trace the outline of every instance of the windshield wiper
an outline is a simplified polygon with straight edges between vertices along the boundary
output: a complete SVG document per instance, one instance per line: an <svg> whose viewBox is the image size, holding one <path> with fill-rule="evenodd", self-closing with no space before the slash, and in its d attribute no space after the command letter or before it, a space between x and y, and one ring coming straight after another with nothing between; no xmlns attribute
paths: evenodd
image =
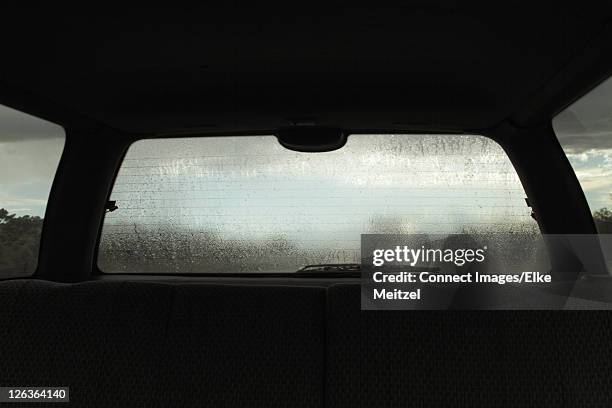
<svg viewBox="0 0 612 408"><path fill-rule="evenodd" d="M342 264L313 264L304 266L292 274L293 276L308 277L352 277L361 278L362 265L358 263L344 263ZM385 265L385 266L374 268L378 271L395 272L440 272L440 267L434 266L433 267L429 266L424 267L420 266L392 265Z"/></svg>
<svg viewBox="0 0 612 408"><path fill-rule="evenodd" d="M294 273L294 275L314 277L360 277L361 268L361 264L357 263L346 263L342 264L313 264L304 266Z"/></svg>

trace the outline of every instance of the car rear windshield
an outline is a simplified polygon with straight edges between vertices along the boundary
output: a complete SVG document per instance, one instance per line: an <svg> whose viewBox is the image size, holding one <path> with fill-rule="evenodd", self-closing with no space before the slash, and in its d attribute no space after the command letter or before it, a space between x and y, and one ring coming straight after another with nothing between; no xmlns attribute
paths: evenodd
<svg viewBox="0 0 612 408"><path fill-rule="evenodd" d="M525 194L514 169L501 147L489 138L473 135L386 135L351 135L345 147L331 152L305 153L288 150L280 145L275 136L213 137L155 139L140 140L131 146L119 171L111 196L118 208L105 216L98 255L98 268L107 273L215 273L292 272L308 264L360 262L360 235L366 233L493 233L540 234L525 202Z"/></svg>

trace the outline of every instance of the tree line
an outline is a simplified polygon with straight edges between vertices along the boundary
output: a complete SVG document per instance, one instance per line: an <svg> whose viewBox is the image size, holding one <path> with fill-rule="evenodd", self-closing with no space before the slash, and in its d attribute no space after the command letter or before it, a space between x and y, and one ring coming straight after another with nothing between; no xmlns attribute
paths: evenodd
<svg viewBox="0 0 612 408"><path fill-rule="evenodd" d="M0 208L0 279L4 277L30 276L36 268L43 222L43 218L29 215L18 216L11 214L5 208ZM600 233L612 233L612 210L604 207L595 211L592 215ZM280 246L286 249L287 242ZM245 250L250 248L241 248L241 253ZM105 243L111 247L114 243Z"/></svg>
<svg viewBox="0 0 612 408"><path fill-rule="evenodd" d="M5 208L0 208L0 278L4 277L27 276L32 274L36 267L43 221L41 217L28 215L18 216L11 214Z"/></svg>

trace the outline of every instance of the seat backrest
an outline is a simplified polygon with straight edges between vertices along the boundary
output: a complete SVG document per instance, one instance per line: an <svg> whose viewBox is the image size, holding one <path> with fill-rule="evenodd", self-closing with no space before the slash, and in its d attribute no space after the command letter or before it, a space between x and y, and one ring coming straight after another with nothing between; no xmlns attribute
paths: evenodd
<svg viewBox="0 0 612 408"><path fill-rule="evenodd" d="M70 399L75 406L201 406L322 407L324 398L325 320L325 288L275 286L275 287L129 282L95 282L75 284L62 284L31 280L0 282L0 386L70 386Z"/></svg>
<svg viewBox="0 0 612 408"><path fill-rule="evenodd" d="M74 284L62 284L31 280L0 282L0 386L70 386L70 399L74 406L192 406L307 407L382 406L386 407L463 405L468 406L605 406L612 396L611 353L612 314L604 311L566 312L360 311L360 285L336 285L329 287L305 287L102 281Z"/></svg>
<svg viewBox="0 0 612 408"><path fill-rule="evenodd" d="M612 398L612 349L609 345L612 340L612 313L599 311L360 311L360 285L336 285L329 289L328 300L329 314L328 345L328 407L361 406L400 407L415 406L606 406Z"/></svg>

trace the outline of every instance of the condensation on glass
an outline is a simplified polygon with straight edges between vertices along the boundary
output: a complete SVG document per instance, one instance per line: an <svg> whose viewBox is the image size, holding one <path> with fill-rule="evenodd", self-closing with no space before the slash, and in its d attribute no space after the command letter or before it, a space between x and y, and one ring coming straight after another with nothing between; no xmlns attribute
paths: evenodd
<svg viewBox="0 0 612 408"><path fill-rule="evenodd" d="M524 200L524 192L514 169L499 145L486 137L466 135L352 135L343 149L321 153L299 153L283 148L274 136L220 137L143 140L132 145L119 172L111 197L119 208L105 217L97 265L105 272L245 273L250 272L291 272L309 264L360 262L360 235L366 233L493 233L540 234Z"/></svg>
<svg viewBox="0 0 612 408"><path fill-rule="evenodd" d="M590 92L557 115L553 120L554 130L575 172L584 192L600 233L612 233L612 79L608 79Z"/></svg>
<svg viewBox="0 0 612 408"><path fill-rule="evenodd" d="M4 106L0 105L0 279L14 277L30 276L36 270L43 219L50 190L65 142L65 134L62 127Z"/></svg>

